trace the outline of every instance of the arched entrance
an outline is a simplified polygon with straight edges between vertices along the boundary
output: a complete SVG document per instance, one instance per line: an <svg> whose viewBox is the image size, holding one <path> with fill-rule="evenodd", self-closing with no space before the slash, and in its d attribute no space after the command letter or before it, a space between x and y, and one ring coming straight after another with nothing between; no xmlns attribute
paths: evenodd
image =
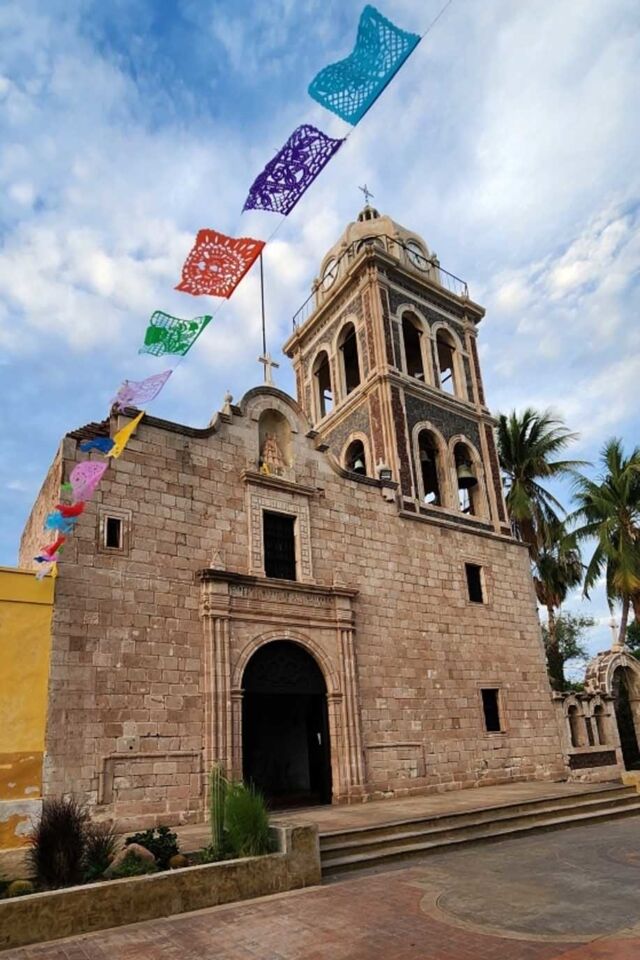
<svg viewBox="0 0 640 960"><path fill-rule="evenodd" d="M292 806L331 802L331 777L330 748L325 680L316 660L298 644L289 641L275 640L260 647L248 662L243 675L243 708L242 713L243 735L243 774L245 781L254 783L265 795L272 806Z"/></svg>
<svg viewBox="0 0 640 960"><path fill-rule="evenodd" d="M632 680L626 667L620 666L614 670L612 685L612 691L614 698L615 711L624 763L627 770L634 769L640 769L640 752L634 718L630 693Z"/></svg>

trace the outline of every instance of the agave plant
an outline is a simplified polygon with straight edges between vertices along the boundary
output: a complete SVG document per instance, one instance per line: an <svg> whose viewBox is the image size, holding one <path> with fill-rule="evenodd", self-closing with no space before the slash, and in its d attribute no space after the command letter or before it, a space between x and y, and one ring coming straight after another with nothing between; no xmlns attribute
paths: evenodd
<svg viewBox="0 0 640 960"><path fill-rule="evenodd" d="M86 832L89 820L89 816L84 804L74 797L46 797L43 802L41 816L29 837L30 847L27 854L27 860L38 886L47 889L62 887L81 883L84 879Z"/></svg>

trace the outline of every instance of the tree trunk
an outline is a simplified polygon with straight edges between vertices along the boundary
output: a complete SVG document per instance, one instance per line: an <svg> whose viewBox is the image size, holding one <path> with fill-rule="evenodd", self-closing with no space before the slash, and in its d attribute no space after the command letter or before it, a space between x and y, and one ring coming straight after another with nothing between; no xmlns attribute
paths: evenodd
<svg viewBox="0 0 640 960"><path fill-rule="evenodd" d="M628 594L624 594L622 602L622 608L618 641L619 645L624 645L626 641L626 633L628 621L630 602L630 598Z"/></svg>
<svg viewBox="0 0 640 960"><path fill-rule="evenodd" d="M548 634L547 657L549 677L552 689L560 691L565 688L564 666L557 640L557 627L554 607L551 603L547 605L548 621L547 628Z"/></svg>
<svg viewBox="0 0 640 960"><path fill-rule="evenodd" d="M636 621L640 622L640 590L631 594L630 601L633 608Z"/></svg>

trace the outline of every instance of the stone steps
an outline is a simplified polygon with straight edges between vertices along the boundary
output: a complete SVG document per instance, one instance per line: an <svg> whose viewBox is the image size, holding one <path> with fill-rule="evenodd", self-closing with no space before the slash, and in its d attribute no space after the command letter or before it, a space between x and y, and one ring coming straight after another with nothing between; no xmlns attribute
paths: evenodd
<svg viewBox="0 0 640 960"><path fill-rule="evenodd" d="M329 876L449 849L476 842L520 836L528 833L602 821L618 817L640 814L640 795L632 788L616 784L597 787L578 795L555 796L456 813L435 815L346 830L321 832L320 847L323 876Z"/></svg>

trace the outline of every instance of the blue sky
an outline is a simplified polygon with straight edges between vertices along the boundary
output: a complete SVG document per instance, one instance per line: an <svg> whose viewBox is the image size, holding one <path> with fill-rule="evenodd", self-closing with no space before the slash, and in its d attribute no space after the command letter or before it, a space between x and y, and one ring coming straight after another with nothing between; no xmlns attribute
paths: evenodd
<svg viewBox="0 0 640 960"><path fill-rule="evenodd" d="M0 386L4 422L0 462L0 563L15 563L20 530L62 433L107 413L109 399L121 380L158 371L136 353L150 312L158 308L184 316L204 311L173 289L186 253L199 227L266 236L277 222L268 214L239 215L252 179L298 123L310 121L332 135L344 135L346 127L308 98L305 87L319 68L349 51L362 4L353 0L272 0L267 4L189 0L5 0L0 9ZM472 297L488 308L481 330L481 355L489 402L494 410L552 405L581 436L573 454L592 461L606 437L620 434L629 446L638 441L640 204L638 83L640 52L640 11L634 0L455 1L282 228L265 253L270 345L275 353L290 329L291 316L306 297L320 258L362 206L358 185L368 182L380 210L423 235L446 269L468 280ZM259 380L260 329L257 277L251 274L221 312L152 407L157 415L197 425L207 424L229 387L236 398ZM379 9L404 28L421 33L441 8L441 0L387 0ZM294 392L286 360L277 375L278 386ZM606 606L600 594L586 611L606 620ZM600 626L589 641L594 649L607 643L608 630Z"/></svg>

